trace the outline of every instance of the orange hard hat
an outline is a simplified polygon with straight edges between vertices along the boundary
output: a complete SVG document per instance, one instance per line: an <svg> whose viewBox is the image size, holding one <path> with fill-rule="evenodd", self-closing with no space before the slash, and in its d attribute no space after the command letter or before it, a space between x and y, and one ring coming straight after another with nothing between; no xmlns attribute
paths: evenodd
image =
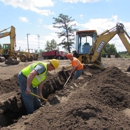
<svg viewBox="0 0 130 130"><path fill-rule="evenodd" d="M72 58L74 56L70 53L68 53L67 56L68 59Z"/></svg>

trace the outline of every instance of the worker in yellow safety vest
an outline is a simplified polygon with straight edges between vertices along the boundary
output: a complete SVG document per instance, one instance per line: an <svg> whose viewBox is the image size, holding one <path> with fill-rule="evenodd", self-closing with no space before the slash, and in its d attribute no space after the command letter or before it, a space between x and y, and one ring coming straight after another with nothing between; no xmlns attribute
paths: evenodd
<svg viewBox="0 0 130 130"><path fill-rule="evenodd" d="M58 68L59 64L59 61L56 59L51 59L49 63L43 62L36 62L32 64L31 64L20 71L18 75L18 81L20 88L23 101L27 111L27 114L31 114L32 113L37 109L40 107L41 107L41 103L40 99L39 99L36 97L31 95L30 93L35 93L33 94L39 95L39 97L43 98L42 92L42 88L44 84L44 82L47 76L47 72Z"/></svg>

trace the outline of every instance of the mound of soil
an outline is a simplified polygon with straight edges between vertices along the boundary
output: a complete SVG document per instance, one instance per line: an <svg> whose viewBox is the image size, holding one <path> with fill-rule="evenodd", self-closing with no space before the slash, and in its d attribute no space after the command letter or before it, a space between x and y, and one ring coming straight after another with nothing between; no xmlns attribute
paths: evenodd
<svg viewBox="0 0 130 130"><path fill-rule="evenodd" d="M95 70L88 68L84 70L84 74L80 76L77 80L71 79L64 88L62 88L66 80L66 76L62 73L63 76L59 78L61 87L55 86L54 88L54 83L57 80L52 76L50 74L48 81L46 82L46 91L49 82L51 82L50 88L56 89L47 97L50 100L44 104L44 106L38 109L32 114L28 115L24 115L15 121L15 123L0 128L2 130L11 130L15 129L22 130L30 130L34 129L45 130L99 130L129 130L130 128L130 81L128 76L119 69L115 67L110 67L103 71ZM0 87L1 93L7 93L11 91L19 92L17 80L17 75L8 80L0 80Z"/></svg>
<svg viewBox="0 0 130 130"><path fill-rule="evenodd" d="M4 80L0 79L0 94L7 93L14 91L17 91L15 92L19 91L18 83L17 78L17 74L12 77L12 78Z"/></svg>

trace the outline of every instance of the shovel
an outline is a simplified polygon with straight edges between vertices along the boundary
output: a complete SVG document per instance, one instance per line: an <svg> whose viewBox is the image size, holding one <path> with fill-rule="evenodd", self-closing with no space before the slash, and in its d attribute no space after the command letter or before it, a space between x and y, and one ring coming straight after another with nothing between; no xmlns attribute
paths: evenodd
<svg viewBox="0 0 130 130"><path fill-rule="evenodd" d="M70 75L65 83L63 87L64 88L68 82L71 76L72 75Z"/></svg>
<svg viewBox="0 0 130 130"><path fill-rule="evenodd" d="M30 93L30 94L36 97L45 101L47 101L47 99L43 98L42 98L38 95L31 92Z"/></svg>

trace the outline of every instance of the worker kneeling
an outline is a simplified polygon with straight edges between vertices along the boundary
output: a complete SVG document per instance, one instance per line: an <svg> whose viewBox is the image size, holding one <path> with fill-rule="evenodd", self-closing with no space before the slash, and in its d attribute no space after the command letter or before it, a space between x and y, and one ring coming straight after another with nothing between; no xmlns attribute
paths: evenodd
<svg viewBox="0 0 130 130"><path fill-rule="evenodd" d="M73 56L70 52L69 54L68 52L67 57L71 62L72 68L70 75L74 74L74 78L76 79L82 74L83 70L83 65L77 58L73 57Z"/></svg>
<svg viewBox="0 0 130 130"><path fill-rule="evenodd" d="M31 93L38 94L39 94L40 97L43 98L42 91L42 87L44 86L44 82L47 76L47 72L55 69L58 68L59 64L59 61L55 59L51 59L49 63L42 62L38 62L31 64L19 72L18 76L18 80L22 96L23 101L27 111L27 114L30 114L34 112L34 110L39 109L37 108L41 107L41 103L40 99L39 99L36 97L31 95Z"/></svg>

